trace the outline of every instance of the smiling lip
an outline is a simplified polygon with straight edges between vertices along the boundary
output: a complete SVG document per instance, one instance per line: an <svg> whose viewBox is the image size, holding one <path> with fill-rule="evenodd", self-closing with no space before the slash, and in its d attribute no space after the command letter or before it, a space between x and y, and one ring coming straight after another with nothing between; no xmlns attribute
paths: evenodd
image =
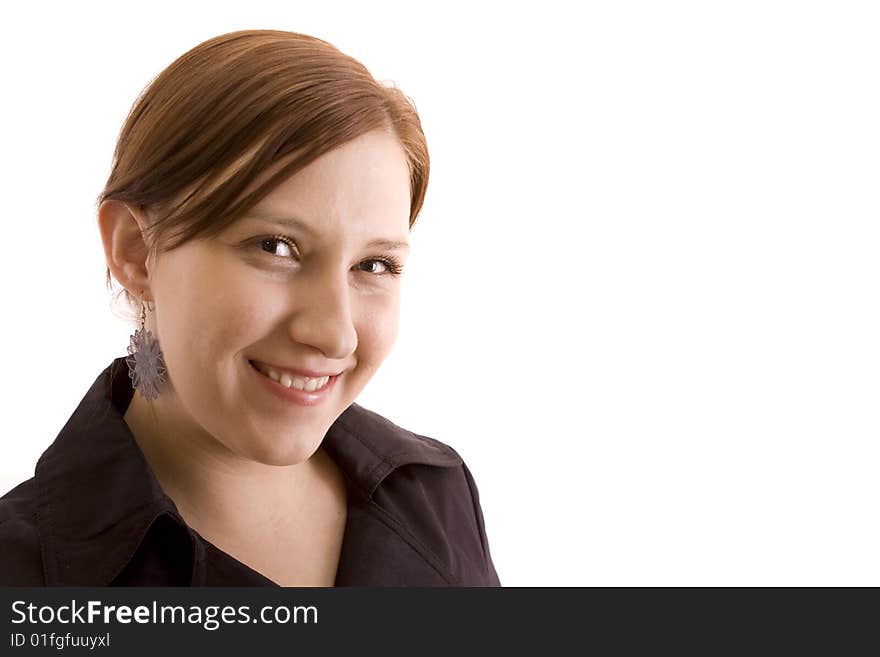
<svg viewBox="0 0 880 657"><path fill-rule="evenodd" d="M333 390L339 375L331 375L327 383L323 388L313 391L298 390L294 387L289 388L275 381L258 370L252 361L248 361L248 369L254 373L266 390L282 400L304 406L315 406L325 400Z"/></svg>
<svg viewBox="0 0 880 657"><path fill-rule="evenodd" d="M252 360L251 362L260 364L267 369L273 369L279 373L286 372L300 377L317 378L324 376L335 377L341 372L325 372L321 373L314 371L266 363L262 361Z"/></svg>

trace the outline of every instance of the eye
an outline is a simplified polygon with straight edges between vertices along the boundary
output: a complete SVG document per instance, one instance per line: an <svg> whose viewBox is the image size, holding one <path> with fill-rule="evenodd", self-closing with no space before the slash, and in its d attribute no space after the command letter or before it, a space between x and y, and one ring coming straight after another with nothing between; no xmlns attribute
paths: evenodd
<svg viewBox="0 0 880 657"><path fill-rule="evenodd" d="M359 266L361 265L373 263L378 263L383 269L377 272L371 267L368 269L362 269L362 271L380 276L386 275L399 276L402 272L402 265L392 258L374 258L363 261Z"/></svg>
<svg viewBox="0 0 880 657"><path fill-rule="evenodd" d="M367 271L367 273L376 273L381 274L388 270L388 266L386 262L380 259L369 259L362 262L359 266L367 264L367 265L371 265L374 263L379 265L384 269L380 271L373 271L374 267L370 266L369 268L362 268L363 271Z"/></svg>
<svg viewBox="0 0 880 657"><path fill-rule="evenodd" d="M281 236L270 236L260 239L259 244L260 249L272 255L279 255L282 257L287 257L292 254L295 246L290 240ZM288 253L277 254L278 244L284 247L282 251L286 250Z"/></svg>
<svg viewBox="0 0 880 657"><path fill-rule="evenodd" d="M256 239L256 244L261 251L277 258L289 258L297 255L297 248L295 242L283 235L271 235ZM356 265L359 270L378 277L391 275L396 276L401 275L403 268L402 264L393 257L369 258Z"/></svg>

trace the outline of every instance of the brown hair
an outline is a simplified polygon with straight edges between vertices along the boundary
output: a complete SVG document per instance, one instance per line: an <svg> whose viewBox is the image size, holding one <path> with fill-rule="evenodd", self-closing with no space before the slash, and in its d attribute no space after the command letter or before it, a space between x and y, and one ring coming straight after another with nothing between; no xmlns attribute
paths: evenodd
<svg viewBox="0 0 880 657"><path fill-rule="evenodd" d="M392 84L379 84L362 64L323 40L303 34L274 30L242 30L213 37L183 54L151 81L134 103L119 134L107 183L96 201L115 200L149 211L157 217L144 229L149 248L170 250L195 238L215 236L249 210L279 184L329 150L374 129L384 129L397 136L406 154L410 172L410 229L422 208L429 175L429 154L415 104ZM244 191L271 173L268 178L246 196ZM132 309L136 300L123 288L126 301ZM109 267L106 275L108 288L113 289Z"/></svg>

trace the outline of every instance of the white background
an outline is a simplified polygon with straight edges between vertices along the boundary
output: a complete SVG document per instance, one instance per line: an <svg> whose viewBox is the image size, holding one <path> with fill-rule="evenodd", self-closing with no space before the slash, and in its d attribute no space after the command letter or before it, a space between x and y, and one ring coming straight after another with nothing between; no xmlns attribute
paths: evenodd
<svg viewBox="0 0 880 657"><path fill-rule="evenodd" d="M408 429L440 439L460 452L476 477L495 565L504 585L880 585L878 398L880 393L878 221L880 153L880 24L874 3L814 2L389 3L387 2L42 3L2 10L2 269L3 419L0 440L0 490L25 479L109 359L125 354L130 326L113 316L103 279L105 263L96 224L95 199L106 179L118 130L139 91L178 55L214 35L245 28L283 29L317 35L362 61L379 80L392 80L417 102L432 157L432 174L405 279L402 327L397 348L358 401Z"/></svg>

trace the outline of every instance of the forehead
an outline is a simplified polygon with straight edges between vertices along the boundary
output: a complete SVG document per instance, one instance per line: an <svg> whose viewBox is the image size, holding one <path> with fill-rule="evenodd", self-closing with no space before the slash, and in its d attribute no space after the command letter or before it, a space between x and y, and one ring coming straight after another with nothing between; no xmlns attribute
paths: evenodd
<svg viewBox="0 0 880 657"><path fill-rule="evenodd" d="M408 230L410 205L410 176L405 152L395 136L375 130L350 141L323 155L279 184L247 213L246 218L269 220L274 219L295 219L316 234L339 234L362 233L370 237L379 231L383 237L405 236Z"/></svg>

